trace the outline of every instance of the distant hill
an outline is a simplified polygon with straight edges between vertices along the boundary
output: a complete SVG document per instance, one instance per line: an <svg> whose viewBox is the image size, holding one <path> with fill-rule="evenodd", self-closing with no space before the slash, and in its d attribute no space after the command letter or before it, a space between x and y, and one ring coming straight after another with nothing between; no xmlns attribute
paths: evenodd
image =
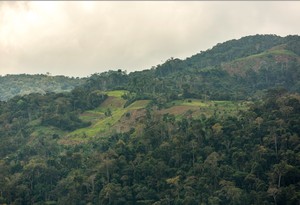
<svg viewBox="0 0 300 205"><path fill-rule="evenodd" d="M104 73L92 75L88 80L85 86L96 89L105 90L123 89L131 91L134 95L134 99L154 99L162 103L178 99L190 97L203 99L224 100L240 100L260 97L262 92L275 87L281 87L292 92L300 92L300 37L295 35L293 36L282 37L274 35L257 35L253 36L249 36L236 40L232 40L219 44L208 50L199 53L184 60L170 58L164 63L156 66L149 70L139 71L128 74L121 71L109 71Z"/></svg>
<svg viewBox="0 0 300 205"><path fill-rule="evenodd" d="M107 90L124 89L133 93L129 96L132 101L139 99L155 99L162 103L173 100L189 97L217 100L231 100L255 98L259 97L262 91L275 87L282 87L292 92L300 92L300 37L296 35L291 35L284 37L273 35L255 35L232 40L218 44L212 48L194 55L183 60L171 58L164 63L153 67L148 70L138 71L128 74L121 70L96 73L87 79L71 78L63 76L31 75L8 75L0 78L0 100L6 100L16 95L22 95L35 92L39 93L52 92L63 92L72 90L76 86L82 86L89 90Z"/></svg>
<svg viewBox="0 0 300 205"><path fill-rule="evenodd" d="M166 63L157 66L157 73L163 75L175 70L182 70L188 68L194 68L199 69L208 67L219 66L225 63L233 62L238 59L242 59L250 56L254 56L269 51L267 50L272 50L276 53L276 50L287 50L299 56L300 52L299 47L300 41L300 37L296 35L290 35L286 37L282 37L274 35L256 35L250 36L243 37L237 40L235 39L227 41L223 43L219 43L212 48L189 57L184 60L174 59L169 59Z"/></svg>
<svg viewBox="0 0 300 205"><path fill-rule="evenodd" d="M71 91L74 87L82 85L85 81L85 79L76 78L72 78L64 76L52 76L40 74L34 75L22 74L17 75L12 75L0 76L0 100L3 101L7 100L17 95L23 95L33 93L41 93L43 94L47 92L66 92Z"/></svg>

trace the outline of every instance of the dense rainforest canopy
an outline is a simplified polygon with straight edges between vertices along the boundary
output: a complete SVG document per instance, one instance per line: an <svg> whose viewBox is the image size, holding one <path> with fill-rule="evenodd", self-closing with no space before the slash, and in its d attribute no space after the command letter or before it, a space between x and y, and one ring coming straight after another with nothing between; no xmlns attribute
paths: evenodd
<svg viewBox="0 0 300 205"><path fill-rule="evenodd" d="M162 205L177 204L204 205L247 204L264 205L275 204L292 205L300 203L300 57L300 36L255 35L219 44L211 49L183 60L171 58L164 63L147 70L130 73L121 70L96 73L85 79L61 77L60 88L50 86L48 90L37 90L39 83L34 85L21 80L24 76L4 76L0 78L1 91L0 114L0 204L115 204L147 204ZM26 76L26 78L39 78L46 82L57 84L57 76ZM4 88L7 84L7 78L18 78L18 84L12 84L10 90ZM24 91L24 86L32 90L27 95Z"/></svg>

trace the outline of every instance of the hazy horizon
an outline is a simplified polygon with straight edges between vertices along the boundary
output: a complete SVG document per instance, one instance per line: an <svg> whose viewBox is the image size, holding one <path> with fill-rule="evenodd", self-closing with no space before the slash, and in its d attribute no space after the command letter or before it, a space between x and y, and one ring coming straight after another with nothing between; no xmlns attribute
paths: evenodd
<svg viewBox="0 0 300 205"><path fill-rule="evenodd" d="M100 73L104 71L122 69L128 72L147 69L162 63L171 57L184 59L202 51L212 48L216 44L250 35L263 34L274 34L283 37L289 35L299 35L300 31L300 2L210 2L206 1L174 2L167 1L141 2L103 2L99 1L79 2L5 2L0 2L0 51L2 55L0 63L0 75L13 74L44 74L48 72L54 75L63 75L73 77L86 77L94 73Z"/></svg>

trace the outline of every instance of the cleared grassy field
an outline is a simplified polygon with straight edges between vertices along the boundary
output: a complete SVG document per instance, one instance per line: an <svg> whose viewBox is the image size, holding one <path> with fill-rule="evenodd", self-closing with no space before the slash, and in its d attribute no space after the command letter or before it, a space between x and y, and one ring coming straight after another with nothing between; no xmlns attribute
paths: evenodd
<svg viewBox="0 0 300 205"><path fill-rule="evenodd" d="M168 113L170 114L174 114L176 117L176 119L180 119L186 117L198 117L203 114L207 116L211 116L215 114L222 115L236 115L240 110L244 110L248 108L247 103L240 102L226 101L205 101L197 99L185 99L183 100L177 100L170 103L169 104L168 108L161 111L162 114Z"/></svg>
<svg viewBox="0 0 300 205"><path fill-rule="evenodd" d="M190 106L201 106L203 107L208 106L207 103L204 103L203 100L195 99L187 99L183 100L176 100L171 103L169 103L173 106L179 105Z"/></svg>
<svg viewBox="0 0 300 205"><path fill-rule="evenodd" d="M96 109L87 111L81 114L80 118L85 121L93 122L91 126L84 128L78 129L68 134L66 137L74 141L82 142L100 134L113 132L114 131L112 127L121 119L121 117L131 110L135 110L145 108L149 102L149 100L142 100L136 101L124 109L125 100L121 96L127 91L120 90L115 91L111 91L107 92L108 96L110 97L106 100Z"/></svg>
<svg viewBox="0 0 300 205"><path fill-rule="evenodd" d="M93 124L89 127L78 129L65 135L62 142L65 143L82 143L96 136L106 136L113 132L116 132L116 127L130 128L129 124L136 126L134 123L136 119L126 118L126 114L132 113L144 108L149 104L150 100L141 100L133 102L133 103L124 109L124 105L126 101L121 96L128 91L120 90L112 91L107 92L109 97L96 109L87 111L81 114L80 118L85 121L89 121ZM220 115L235 115L238 111L247 109L247 104L229 101L205 101L198 99L185 99L183 100L177 100L169 103L168 108L157 111L161 114L165 114L167 113L175 115L177 120L187 117L198 117L203 114L209 116L217 114Z"/></svg>
<svg viewBox="0 0 300 205"><path fill-rule="evenodd" d="M121 98L122 96L123 95L129 91L123 90L115 90L113 91L108 91L105 93L109 96L111 96Z"/></svg>
<svg viewBox="0 0 300 205"><path fill-rule="evenodd" d="M233 61L235 62L242 61L251 59L259 57L267 57L269 55L280 55L293 56L297 57L298 56L294 53L288 50L282 49L277 49L275 50L271 50L267 51L257 54L252 55L242 58L240 58Z"/></svg>

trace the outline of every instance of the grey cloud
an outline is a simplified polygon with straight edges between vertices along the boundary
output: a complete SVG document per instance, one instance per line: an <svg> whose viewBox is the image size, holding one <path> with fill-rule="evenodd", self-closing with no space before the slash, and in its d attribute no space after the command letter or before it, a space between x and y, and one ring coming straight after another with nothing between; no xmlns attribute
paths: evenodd
<svg viewBox="0 0 300 205"><path fill-rule="evenodd" d="M0 63L0 74L15 73L44 73L61 74L75 76L87 76L93 73L113 69L122 68L128 71L146 69L161 63L171 57L185 58L198 52L209 48L218 43L235 38L260 33L272 33L280 35L299 34L300 28L298 20L300 16L300 2L182 2L105 2L86 2L49 2L43 7L42 2L30 2L24 5L0 3L1 15L5 15L5 21L0 29L0 51L2 55Z"/></svg>

